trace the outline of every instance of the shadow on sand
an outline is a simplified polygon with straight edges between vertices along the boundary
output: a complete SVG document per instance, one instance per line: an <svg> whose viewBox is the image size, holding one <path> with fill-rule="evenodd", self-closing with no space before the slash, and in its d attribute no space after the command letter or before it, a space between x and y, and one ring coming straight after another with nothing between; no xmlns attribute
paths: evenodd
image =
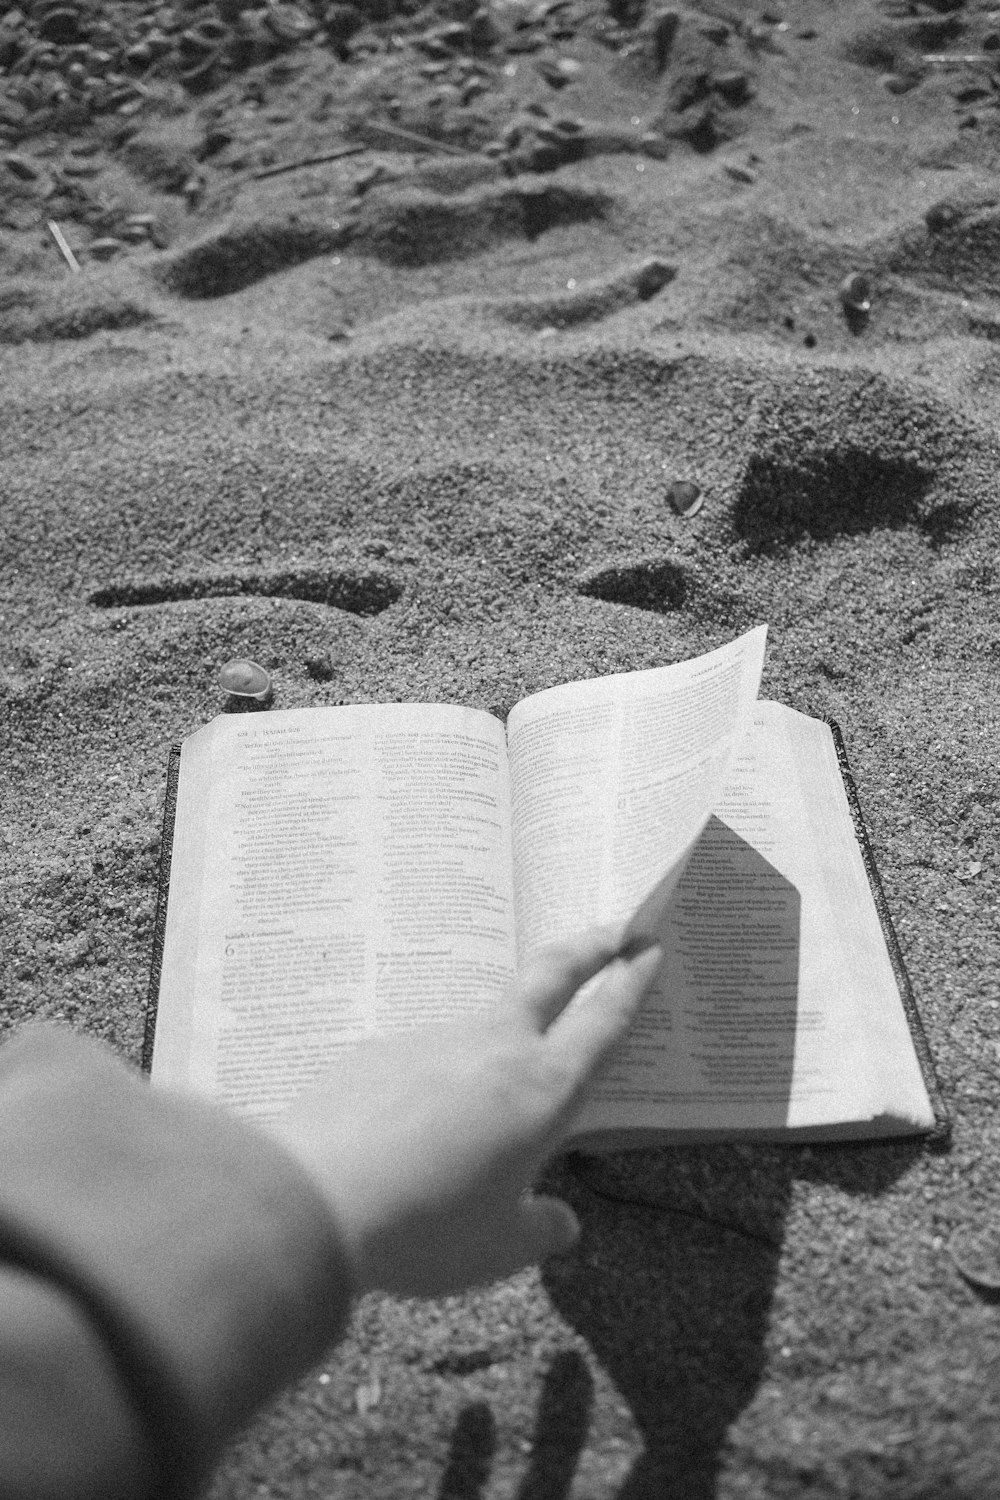
<svg viewBox="0 0 1000 1500"><path fill-rule="evenodd" d="M547 1265L543 1281L559 1314L580 1333L618 1391L642 1436L644 1452L618 1490L618 1500L713 1500L727 1431L754 1395L765 1368L769 1316L780 1260L785 1216L796 1179L814 1178L866 1196L885 1190L922 1151L919 1142L895 1141L854 1145L794 1146L744 1142L672 1146L600 1156L572 1154L551 1165L542 1186L573 1204L584 1227L578 1253ZM699 1017L675 1020L674 1044L686 1047L714 1092L754 1101L762 1129L786 1123L797 1022L800 900L798 891L754 849L717 818L711 820L670 902L675 954L664 991L698 988ZM582 1355L564 1350L548 1369L538 1412L531 1460L516 1500L565 1500L594 1417L594 1380ZM439 1500L477 1500L489 1469L496 1434L489 1411L467 1409L460 1418ZM637 1046L655 1046L656 1014L646 1015ZM667 1002L653 992L653 1011Z"/></svg>
<svg viewBox="0 0 1000 1500"><path fill-rule="evenodd" d="M921 1152L920 1143L906 1141L855 1146L787 1147L764 1145L679 1147L596 1161L570 1158L549 1172L544 1186L571 1201L585 1227L581 1254L546 1269L544 1280L555 1308L583 1337L625 1401L642 1436L645 1451L617 1492L618 1500L659 1500L674 1494L689 1500L713 1500L727 1431L751 1399L764 1372L770 1309L778 1274L784 1219L796 1179L818 1178L851 1193L876 1194L887 1189ZM582 1451L580 1380L566 1381L553 1364L547 1396L549 1408L559 1414L550 1434ZM532 1488L529 1500L562 1500L570 1485ZM572 1469L568 1451L563 1453L563 1472Z"/></svg>

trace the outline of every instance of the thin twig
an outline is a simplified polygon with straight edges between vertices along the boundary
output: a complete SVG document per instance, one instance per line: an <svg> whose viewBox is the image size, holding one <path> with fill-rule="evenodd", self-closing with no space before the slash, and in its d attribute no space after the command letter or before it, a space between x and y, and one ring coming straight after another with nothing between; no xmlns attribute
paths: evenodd
<svg viewBox="0 0 1000 1500"><path fill-rule="evenodd" d="M255 180L267 178L309 166L322 164L371 149L365 145L347 145L330 152L301 159L256 171L251 174Z"/></svg>
<svg viewBox="0 0 1000 1500"><path fill-rule="evenodd" d="M74 254L57 223L51 219L47 221L48 228L70 269L74 273L79 273L81 268Z"/></svg>
<svg viewBox="0 0 1000 1500"><path fill-rule="evenodd" d="M371 121L361 128L371 136L385 134L418 146L425 150L436 151L466 157L476 157L482 153L470 148L427 137L395 125L382 121Z"/></svg>
<svg viewBox="0 0 1000 1500"><path fill-rule="evenodd" d="M930 53L921 55L921 61L931 66L946 68L980 65L987 65L996 66L998 59L992 51L968 54L946 54Z"/></svg>

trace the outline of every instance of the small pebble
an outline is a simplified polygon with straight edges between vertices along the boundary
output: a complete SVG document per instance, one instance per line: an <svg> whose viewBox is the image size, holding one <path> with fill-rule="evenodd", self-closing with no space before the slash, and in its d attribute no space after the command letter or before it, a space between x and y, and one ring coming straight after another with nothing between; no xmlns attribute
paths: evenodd
<svg viewBox="0 0 1000 1500"><path fill-rule="evenodd" d="M841 302L846 312L857 314L867 314L871 308L871 287L869 279L861 273L852 273L846 277L841 284L839 293Z"/></svg>
<svg viewBox="0 0 1000 1500"><path fill-rule="evenodd" d="M928 230L932 233L936 233L954 226L962 216L959 206L945 200L932 205L925 213L925 220Z"/></svg>
<svg viewBox="0 0 1000 1500"><path fill-rule="evenodd" d="M125 50L124 57L129 66L142 70L149 66L154 57L153 50L147 43L140 42L130 46Z"/></svg>
<svg viewBox="0 0 1000 1500"><path fill-rule="evenodd" d="M699 486L690 480L679 480L673 482L668 488L667 495L669 502L676 513L686 519L695 516L703 506L704 501Z"/></svg>
<svg viewBox="0 0 1000 1500"><path fill-rule="evenodd" d="M920 81L919 75L911 74L890 74L882 75L880 81L886 90L895 95L902 95L912 90Z"/></svg>
<svg viewBox="0 0 1000 1500"><path fill-rule="evenodd" d="M581 68L581 64L574 59L562 58L555 59L544 58L535 63L538 71L548 84L553 88L560 89L575 79Z"/></svg>
<svg viewBox="0 0 1000 1500"><path fill-rule="evenodd" d="M217 681L220 687L231 696L264 702L271 696L272 686L270 678L264 669L250 659L235 659L225 663L219 672Z"/></svg>
<svg viewBox="0 0 1000 1500"><path fill-rule="evenodd" d="M9 171L18 178L24 181L35 181L40 176L38 169L25 157L12 153L4 156L3 161Z"/></svg>
<svg viewBox="0 0 1000 1500"><path fill-rule="evenodd" d="M749 77L745 72L733 71L716 75L712 82L713 89L718 93L729 103L736 106L746 103L752 96L752 90Z"/></svg>
<svg viewBox="0 0 1000 1500"><path fill-rule="evenodd" d="M670 142L657 131L648 131L643 134L639 141L640 148L644 154L655 159L666 159L670 153Z"/></svg>
<svg viewBox="0 0 1000 1500"><path fill-rule="evenodd" d="M124 248L123 241L117 237L101 237L93 241L87 246L87 252L91 258L102 260L110 259Z"/></svg>
<svg viewBox="0 0 1000 1500"><path fill-rule="evenodd" d="M268 6L265 19L268 25L279 40L291 43L299 42L313 35L317 28L318 23L308 12L294 4L277 3Z"/></svg>
<svg viewBox="0 0 1000 1500"><path fill-rule="evenodd" d="M992 1292L1000 1292L1000 1230L993 1225L982 1228L963 1228L956 1231L951 1238L949 1249L953 1261L960 1274L974 1286Z"/></svg>

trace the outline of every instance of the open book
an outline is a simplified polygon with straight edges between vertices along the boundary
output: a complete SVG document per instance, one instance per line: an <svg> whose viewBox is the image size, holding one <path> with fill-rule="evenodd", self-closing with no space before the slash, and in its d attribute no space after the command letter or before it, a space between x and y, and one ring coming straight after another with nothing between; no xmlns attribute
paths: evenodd
<svg viewBox="0 0 1000 1500"><path fill-rule="evenodd" d="M503 723L481 710L426 704L361 705L220 716L186 740L174 760L151 1005L152 1079L202 1091L257 1119L276 1113L339 1052L374 1030L416 1027L499 1003L519 964L538 946L595 922L632 918L631 929L655 934L666 952L662 972L620 1056L603 1077L578 1122L573 1145L626 1146L665 1140L861 1137L934 1131L933 1074L870 857L862 852L833 728L776 703L756 701L767 630L762 627L703 657L667 667L575 682L525 698Z"/></svg>

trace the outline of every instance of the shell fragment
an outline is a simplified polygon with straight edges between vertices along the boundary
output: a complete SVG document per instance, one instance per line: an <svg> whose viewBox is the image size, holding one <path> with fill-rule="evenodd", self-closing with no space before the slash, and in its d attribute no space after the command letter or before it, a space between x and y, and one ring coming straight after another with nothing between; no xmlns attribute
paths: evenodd
<svg viewBox="0 0 1000 1500"><path fill-rule="evenodd" d="M272 690L271 679L265 670L250 659L234 659L225 663L218 673L218 685L231 696L264 702L270 697Z"/></svg>

